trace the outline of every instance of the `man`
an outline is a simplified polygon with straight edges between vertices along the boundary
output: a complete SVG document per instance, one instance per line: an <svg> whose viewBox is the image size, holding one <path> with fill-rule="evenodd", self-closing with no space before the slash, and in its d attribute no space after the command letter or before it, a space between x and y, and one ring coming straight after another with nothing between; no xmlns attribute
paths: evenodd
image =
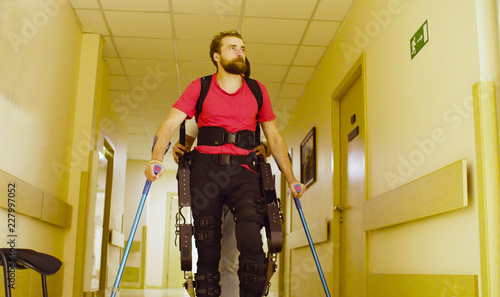
<svg viewBox="0 0 500 297"><path fill-rule="evenodd" d="M238 273L240 282L240 297L262 297L267 271L267 260L263 251L260 231L264 224L264 201L261 195L258 175L255 171L253 145L235 142L217 145L213 143L199 143L193 152L191 167L191 178L192 210L194 219L196 244L198 255L196 282L197 297L220 296L218 264L220 259L220 250L222 205L226 204L234 215L236 223L235 231L238 249L240 253ZM241 35L235 31L220 32L213 38L210 48L210 56L218 72L212 76L211 86L205 100L202 112L198 115L199 139L222 129L232 134L248 135L248 131L255 131L257 119L260 122L271 149L285 177L293 196L300 199L306 188L294 177L285 142L278 129L267 91L263 85L259 83L263 94L263 104L259 110L254 96L242 76L246 71L245 56L245 47ZM191 118L196 115L196 104L200 93L201 83L199 78L189 85L161 124L156 134L157 138L152 155L152 159L144 171L148 181L153 181L161 177L163 169L156 175L153 170L155 164L162 164L164 154L173 133L185 118ZM295 186L300 186L303 190L297 193Z"/></svg>
<svg viewBox="0 0 500 297"><path fill-rule="evenodd" d="M238 280L238 259L239 253L237 249L235 233L235 226L234 217L229 209L225 206L223 209L222 228L221 253L221 257L219 265L221 292L221 297L233 297L239 295ZM172 154L175 162L177 163L180 156L190 151L198 134L198 128L195 120L187 120L185 126L185 147L178 142L172 147ZM272 154L265 140L254 149L257 155L262 155L264 160ZM249 59L245 57L246 66L245 77L250 77L251 72ZM261 137L264 135L261 130Z"/></svg>
<svg viewBox="0 0 500 297"><path fill-rule="evenodd" d="M222 228L221 257L219 265L221 288L221 297L233 297L238 295L238 277L237 273L238 267L238 258L239 254L236 243L234 217L228 208L224 207L223 211ZM179 157L184 154L190 151L198 134L198 128L196 122L193 120L187 120L185 126L185 147L178 142L172 147L172 154L175 162L178 163ZM262 155L264 160L272 154L265 141L254 149L257 155ZM244 75L249 78L249 67ZM247 59L247 66L250 66Z"/></svg>

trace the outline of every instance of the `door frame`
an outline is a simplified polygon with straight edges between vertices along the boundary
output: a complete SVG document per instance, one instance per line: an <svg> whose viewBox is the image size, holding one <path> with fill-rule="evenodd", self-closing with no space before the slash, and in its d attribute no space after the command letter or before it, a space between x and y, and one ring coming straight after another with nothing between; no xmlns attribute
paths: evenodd
<svg viewBox="0 0 500 297"><path fill-rule="evenodd" d="M101 252L100 274L99 291L103 297L107 286L108 270L107 272L108 253L110 242L109 244L110 232L110 219L112 196L113 181L115 148L111 141L105 136L104 141L103 147L105 152L105 157L107 161L106 186L105 193L105 200L103 222L103 230Z"/></svg>
<svg viewBox="0 0 500 297"><path fill-rule="evenodd" d="M340 145L340 101L358 79L362 79L363 90L364 110L363 114L364 118L364 127L362 128L365 132L365 200L367 200L368 194L368 171L369 164L367 151L368 147L367 126L367 110L366 105L367 101L366 82L366 55L364 51L353 64L342 80L332 94L332 133L333 155L333 201L334 205L340 205L341 200L340 187ZM336 223L340 221L340 213L334 210L332 229L334 250L333 259L334 277L333 296L340 296L340 224ZM368 272L368 233L365 233L365 283L366 283ZM363 292L366 297L366 285Z"/></svg>

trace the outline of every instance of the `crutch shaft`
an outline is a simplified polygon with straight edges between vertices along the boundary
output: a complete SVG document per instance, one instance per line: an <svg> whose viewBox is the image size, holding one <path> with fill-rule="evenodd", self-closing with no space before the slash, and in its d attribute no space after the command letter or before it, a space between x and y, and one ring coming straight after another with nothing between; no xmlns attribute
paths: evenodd
<svg viewBox="0 0 500 297"><path fill-rule="evenodd" d="M303 213L301 204L298 198L294 198L294 201L303 225L309 245L311 249L317 268L324 289L327 297L331 296L325 279L324 276L323 271L312 240L306 221ZM300 192L300 188L296 188L297 192Z"/></svg>
<svg viewBox="0 0 500 297"><path fill-rule="evenodd" d="M112 289L111 297L115 297L117 291L119 286L126 262L128 258L132 243L135 236L145 202L151 185L151 181L146 181L143 189L142 196L134 221L127 243L121 263L118 272L114 285ZM158 165L154 165L154 172L158 174L161 170L161 167Z"/></svg>

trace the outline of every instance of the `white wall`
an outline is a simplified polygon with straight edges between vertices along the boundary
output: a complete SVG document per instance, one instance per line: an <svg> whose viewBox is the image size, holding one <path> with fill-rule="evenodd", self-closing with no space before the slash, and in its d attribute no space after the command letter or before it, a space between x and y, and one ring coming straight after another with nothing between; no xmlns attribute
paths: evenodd
<svg viewBox="0 0 500 297"><path fill-rule="evenodd" d="M141 218L135 239L140 241L142 234L142 226L148 225L147 238L146 275L145 285L148 287L162 287L165 280L163 278L164 262L165 246L165 224L166 216L170 207L170 202L167 198L167 194L173 192L177 192L177 186L176 171L166 171L159 180L152 183ZM145 182L144 170L148 162L141 160L128 160L127 165L127 175L126 179L124 215L124 232L127 239L138 208ZM170 151L164 158L172 158ZM169 228L175 228L173 225Z"/></svg>

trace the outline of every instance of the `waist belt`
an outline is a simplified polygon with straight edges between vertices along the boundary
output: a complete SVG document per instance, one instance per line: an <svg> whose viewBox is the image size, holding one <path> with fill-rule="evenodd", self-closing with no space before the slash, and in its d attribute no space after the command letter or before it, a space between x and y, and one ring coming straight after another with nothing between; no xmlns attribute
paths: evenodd
<svg viewBox="0 0 500 297"><path fill-rule="evenodd" d="M212 127L208 126L199 128L198 141L198 145L215 146L220 146L228 143L232 143L236 146L243 149L252 150L255 146L255 132L248 130L244 130L233 133L228 132L227 130L221 127Z"/></svg>
<svg viewBox="0 0 500 297"><path fill-rule="evenodd" d="M255 166L254 161L255 163L256 157L254 151L248 155L241 155L219 154L209 154L199 153L198 151L194 150L193 158L193 162L209 162L214 163L220 165L227 165L240 164L244 165Z"/></svg>

